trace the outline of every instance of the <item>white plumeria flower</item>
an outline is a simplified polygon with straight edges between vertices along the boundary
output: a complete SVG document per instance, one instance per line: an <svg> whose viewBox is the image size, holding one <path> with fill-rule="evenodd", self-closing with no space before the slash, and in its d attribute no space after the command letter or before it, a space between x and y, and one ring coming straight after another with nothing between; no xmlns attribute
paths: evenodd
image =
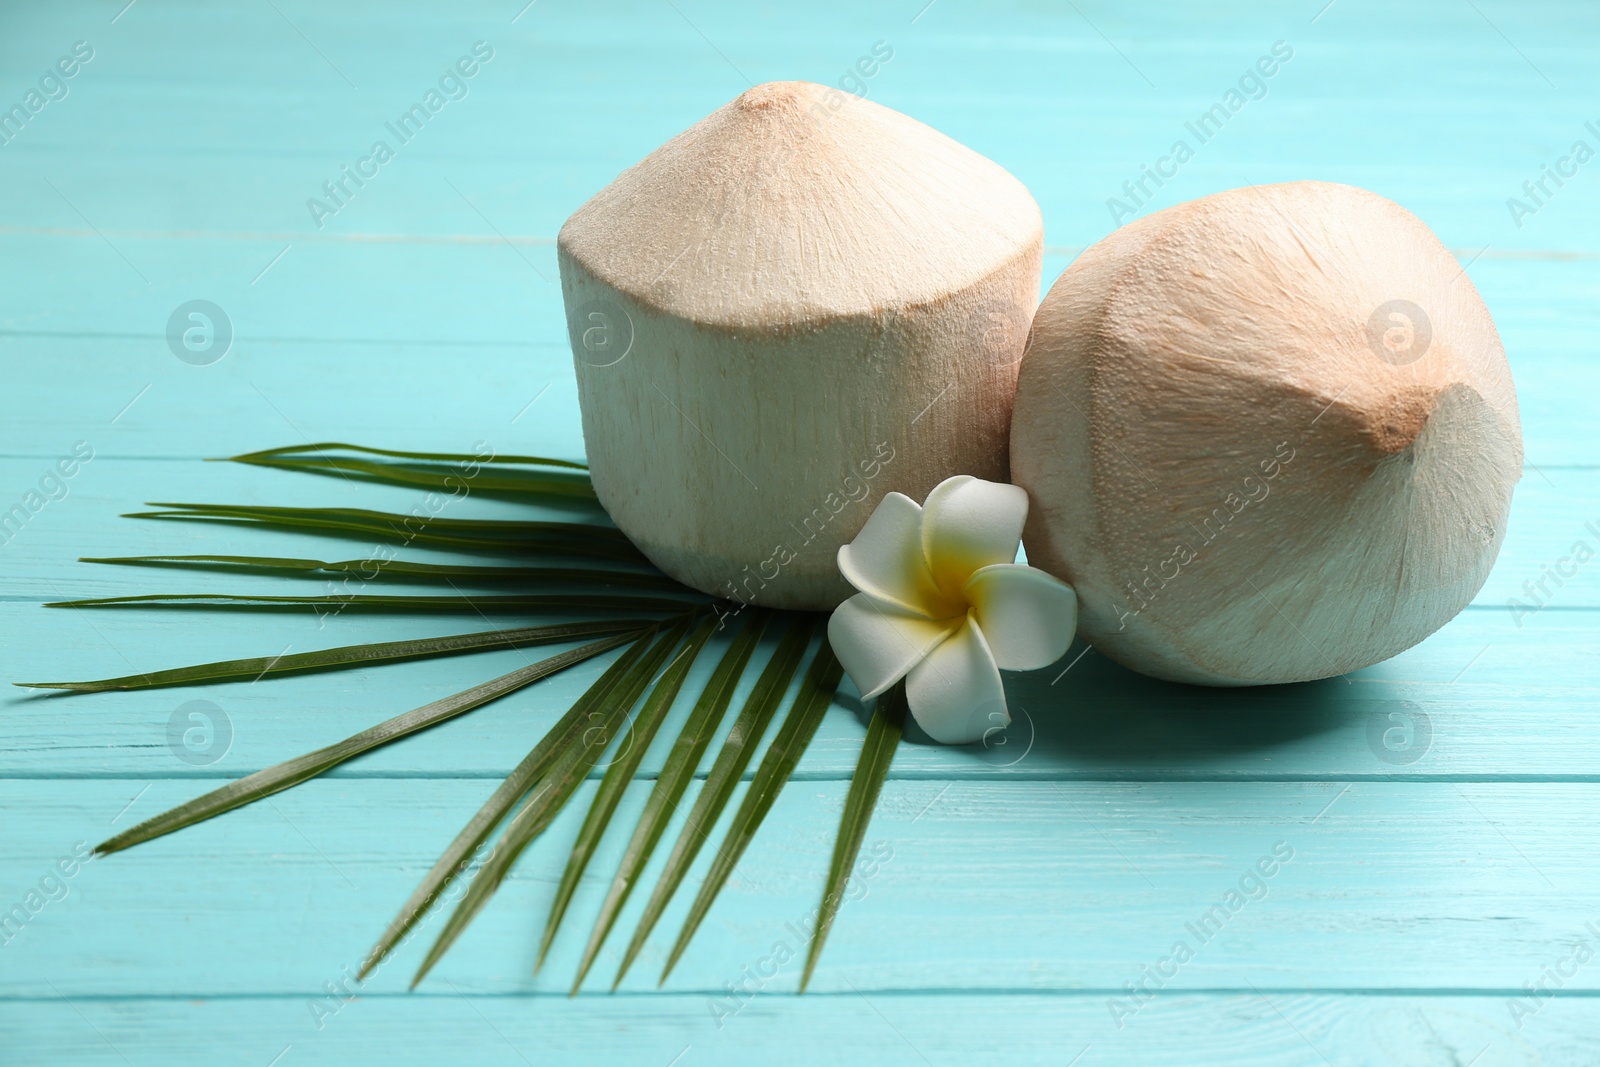
<svg viewBox="0 0 1600 1067"><path fill-rule="evenodd" d="M966 744L1010 723L999 669L1033 671L1062 658L1076 633L1077 598L1071 587L1040 570L1015 563L1028 508L1028 495L1020 487L957 475L932 489L923 507L899 492L886 494L853 542L839 548L838 563L843 576L860 592L836 608L827 628L834 652L864 698L877 697L904 677L909 711L929 737L946 744Z"/></svg>

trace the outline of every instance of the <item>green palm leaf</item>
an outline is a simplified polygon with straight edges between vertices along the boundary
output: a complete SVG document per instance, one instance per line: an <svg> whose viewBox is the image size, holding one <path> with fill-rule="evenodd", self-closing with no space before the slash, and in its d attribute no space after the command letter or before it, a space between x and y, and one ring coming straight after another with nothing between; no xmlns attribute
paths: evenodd
<svg viewBox="0 0 1600 1067"><path fill-rule="evenodd" d="M325 518L392 529L397 526L404 530L411 524L425 526L435 531L451 531L472 535L522 539L546 536L566 536L598 539L624 545L631 544L617 527L600 524L533 520L481 519L448 518L439 516L421 516L359 508L304 508L263 505L226 505L152 501L145 506L172 511L226 515L249 518Z"/></svg>
<svg viewBox="0 0 1600 1067"><path fill-rule="evenodd" d="M589 808L558 886L540 946L535 971L541 967L581 877L614 813L662 722L677 697L690 668L716 627L715 619L706 619L691 635L685 646L660 679L634 722L629 739L630 749L609 766Z"/></svg>
<svg viewBox="0 0 1600 1067"><path fill-rule="evenodd" d="M907 709L904 682L895 685L878 701L847 796L828 876L799 989L803 993L808 985L844 894L849 875L858 854L879 795L901 738Z"/></svg>
<svg viewBox="0 0 1600 1067"><path fill-rule="evenodd" d="M125 517L175 521L193 521L313 531L320 534L517 555L530 554L587 556L649 566L649 561L613 527L587 524L429 518L364 509L261 507L151 503L146 505L164 510L128 513Z"/></svg>
<svg viewBox="0 0 1600 1067"><path fill-rule="evenodd" d="M583 471L590 469L585 463L546 457L511 455L498 455L488 458L474 454L423 452L382 449L340 442L323 442L288 446L240 454L221 461L247 463L263 459L273 459L315 452L346 451L386 457L430 461L479 464L535 465Z"/></svg>
<svg viewBox="0 0 1600 1067"><path fill-rule="evenodd" d="M91 692L141 689L224 681L255 680L302 672L349 669L437 656L536 646L616 633L638 632L656 625L650 620L629 619L612 622L587 622L480 632L432 638L363 644L297 654L223 661L93 681L67 682L13 683L21 687Z"/></svg>
<svg viewBox="0 0 1600 1067"><path fill-rule="evenodd" d="M513 770L454 839L416 889L369 954L358 976L364 978L415 926L439 896L466 867L470 856L505 818L515 804L592 728L593 717L602 701L644 656L651 630L625 637L634 643L602 673Z"/></svg>
<svg viewBox="0 0 1600 1067"><path fill-rule="evenodd" d="M596 927L609 926L622 902L618 899L617 880L631 880L650 854L724 716L739 681L767 625L768 612L755 612L732 642L690 712L661 769L636 826ZM572 989L576 991L598 946L592 937ZM555 932L554 921L547 927L540 954L541 963Z"/></svg>
<svg viewBox="0 0 1600 1067"><path fill-rule="evenodd" d="M366 481L424 487L452 491L523 494L562 498L594 504L595 493L586 472L561 471L529 472L520 471L490 472L482 468L470 475L437 464L405 464L376 462L347 457L308 457L262 458L233 457L233 461L259 466L344 477Z"/></svg>
<svg viewBox="0 0 1600 1067"><path fill-rule="evenodd" d="M491 898L528 845L547 828L575 792L589 770L619 732L619 727L661 665L682 640L688 625L683 622L664 634L647 654L634 663L612 689L596 700L589 717L590 727L579 734L575 743L569 743L504 829L489 860L481 866L413 978L412 987L418 985Z"/></svg>
<svg viewBox="0 0 1600 1067"><path fill-rule="evenodd" d="M721 619L709 618L717 603L663 575L618 529L602 523L449 518L345 507L317 508L156 502L131 517L251 526L509 557L512 561L477 564L208 554L89 557L83 562L205 570L350 583L378 580L448 583L457 595L311 595L148 594L55 602L48 606L272 610L513 613L564 611L621 612L635 616L357 645L298 654L228 660L94 681L19 683L33 688L102 691L242 680L543 644L590 642L411 711L336 743L247 776L144 822L98 846L97 853L117 852L290 788L363 753L442 723L587 659L627 646L517 765L447 847L380 938L359 973L363 978L407 938L498 828L497 844L470 882L412 981L425 977L495 893L525 849L557 818L638 706L630 742L601 777L559 882L537 955L542 964L621 800ZM332 442L245 453L231 461L277 469L438 489L462 499L474 491L529 494L562 505L594 503L586 466L536 455L494 457L378 449ZM774 615L753 609L701 690L652 785L585 948L572 989L580 987L687 790ZM818 614L795 616L769 658L710 768L618 969L617 983L635 960L727 806L824 621ZM824 639L754 776L668 957L661 980L671 972L815 735L842 673ZM812 977L899 739L905 711L903 691L895 690L877 707L847 799L801 987ZM546 566L537 556L594 560L588 567ZM459 584L506 590L495 594L464 594Z"/></svg>
<svg viewBox="0 0 1600 1067"><path fill-rule="evenodd" d="M308 558L194 554L115 557L80 557L79 562L192 570L210 570L278 576L323 577L348 581L353 577L361 581L392 580L504 585L548 583L552 584L602 586L614 585L682 591L686 587L662 574L627 570L444 564L399 560L362 559L327 562Z"/></svg>
<svg viewBox="0 0 1600 1067"><path fill-rule="evenodd" d="M396 717L335 744L252 774L147 820L96 846L95 853L108 854L156 838L250 803L310 779L351 758L446 721L638 637L632 633L608 638L557 655Z"/></svg>
<svg viewBox="0 0 1600 1067"><path fill-rule="evenodd" d="M714 827L779 706L819 625L815 619L800 617L788 629L733 724L682 829L611 985L617 988ZM579 969L574 988L580 985L676 808L693 767L677 781L672 780L663 770L609 891Z"/></svg>
<svg viewBox="0 0 1600 1067"><path fill-rule="evenodd" d="M340 594L307 596L202 594L149 594L44 603L48 608L134 608L262 611L329 608L335 613L345 611L425 613L520 614L550 611L589 611L678 612L695 605L690 600L616 595L489 595L485 596Z"/></svg>
<svg viewBox="0 0 1600 1067"><path fill-rule="evenodd" d="M670 974L738 861L813 738L841 678L842 670L830 647L824 642L816 653L789 712L762 761L741 804L662 971L661 982Z"/></svg>

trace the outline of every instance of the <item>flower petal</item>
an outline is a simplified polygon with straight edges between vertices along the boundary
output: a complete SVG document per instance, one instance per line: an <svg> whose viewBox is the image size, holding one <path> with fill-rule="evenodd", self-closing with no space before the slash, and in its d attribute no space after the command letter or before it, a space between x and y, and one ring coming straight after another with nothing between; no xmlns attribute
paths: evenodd
<svg viewBox="0 0 1600 1067"><path fill-rule="evenodd" d="M1001 677L982 634L970 617L966 623L911 670L907 678L907 699L910 712L922 729L935 740L947 744L964 744L982 739L991 729L1003 728L1010 723Z"/></svg>
<svg viewBox="0 0 1600 1067"><path fill-rule="evenodd" d="M923 509L908 497L895 491L885 495L852 542L841 547L837 556L839 570L853 586L879 600L893 603L906 612L937 618L955 613L938 591L923 555L921 533Z"/></svg>
<svg viewBox="0 0 1600 1067"><path fill-rule="evenodd" d="M836 656L865 699L877 696L903 677L963 622L963 618L936 621L903 612L866 594L857 594L840 605L829 619L828 637Z"/></svg>
<svg viewBox="0 0 1600 1067"><path fill-rule="evenodd" d="M1076 632L1077 598L1072 587L1041 570L1026 565L1006 564L985 567L973 574L966 587L974 618L1000 668L1008 670L1034 670L1053 664L1065 654Z"/></svg>
<svg viewBox="0 0 1600 1067"><path fill-rule="evenodd" d="M921 531L923 553L937 585L949 596L959 595L973 572L985 566L1012 563L1016 558L1028 509L1027 492L1016 485L984 481L970 476L955 476L942 482L930 492L923 508Z"/></svg>

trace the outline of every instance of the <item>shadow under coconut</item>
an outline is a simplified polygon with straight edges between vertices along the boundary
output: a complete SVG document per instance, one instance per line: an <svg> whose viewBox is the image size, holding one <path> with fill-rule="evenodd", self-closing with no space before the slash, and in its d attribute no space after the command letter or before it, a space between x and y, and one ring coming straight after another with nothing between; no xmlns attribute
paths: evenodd
<svg viewBox="0 0 1600 1067"><path fill-rule="evenodd" d="M1089 776L1173 773L1204 774L1206 764L1219 764L1218 771L1236 775L1239 755L1268 751L1355 727L1373 714L1373 701L1342 678L1272 686L1215 688L1156 680L1122 667L1077 641L1058 665L1036 672L1004 675L1012 724L967 748L983 764L1015 773L1075 771ZM907 723L907 740L930 743L914 723Z"/></svg>

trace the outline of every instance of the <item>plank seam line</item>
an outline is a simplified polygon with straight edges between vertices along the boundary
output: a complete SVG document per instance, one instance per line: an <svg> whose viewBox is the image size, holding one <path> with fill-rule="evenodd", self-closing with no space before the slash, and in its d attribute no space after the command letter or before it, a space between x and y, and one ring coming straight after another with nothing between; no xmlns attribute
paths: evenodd
<svg viewBox="0 0 1600 1067"><path fill-rule="evenodd" d="M1489 998L1525 997L1528 991L1521 987L1313 987L1215 986L1147 991L1163 1000L1190 997L1244 997L1256 1000L1258 993L1287 997L1400 997ZM863 991L886 997L972 997L1094 998L1127 995L1122 987L1045 988L1043 987L868 987ZM72 993L72 1002L240 1001L301 1000L309 996L323 996L327 991L319 988L293 992L177 992L157 994ZM692 998L727 994L723 987L661 991L631 990L579 992L576 999L591 1001ZM456 1001L464 994L424 990L379 992L362 989L359 995L363 1000ZM554 990L484 991L464 993L474 999L530 1000L545 999L569 1001L566 990ZM834 990L811 988L803 999L859 999L858 989ZM0 994L0 1003L61 1004L62 997ZM1568 988L1556 994L1557 998L1600 999L1600 988ZM788 990L770 992L797 1001L802 998Z"/></svg>

